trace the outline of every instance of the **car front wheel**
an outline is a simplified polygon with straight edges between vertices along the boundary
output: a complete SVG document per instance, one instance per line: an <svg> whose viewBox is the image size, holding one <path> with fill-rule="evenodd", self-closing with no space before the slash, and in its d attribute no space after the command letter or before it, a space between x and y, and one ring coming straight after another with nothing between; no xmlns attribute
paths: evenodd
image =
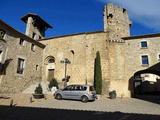
<svg viewBox="0 0 160 120"><path fill-rule="evenodd" d="M82 96L81 99L81 101L85 103L88 102L88 97L86 96Z"/></svg>
<svg viewBox="0 0 160 120"><path fill-rule="evenodd" d="M62 98L63 97L59 94L57 94L55 98L58 100L61 100Z"/></svg>

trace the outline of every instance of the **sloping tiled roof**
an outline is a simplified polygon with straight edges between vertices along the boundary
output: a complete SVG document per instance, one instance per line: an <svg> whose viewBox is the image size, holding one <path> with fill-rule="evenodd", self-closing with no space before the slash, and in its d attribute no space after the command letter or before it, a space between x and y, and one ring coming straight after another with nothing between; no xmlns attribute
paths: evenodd
<svg viewBox="0 0 160 120"><path fill-rule="evenodd" d="M45 48L45 45L33 39L18 31L4 22L5 21L0 20L0 23L2 26L3 27L12 33L17 37L22 38L27 41L32 43L42 48Z"/></svg>

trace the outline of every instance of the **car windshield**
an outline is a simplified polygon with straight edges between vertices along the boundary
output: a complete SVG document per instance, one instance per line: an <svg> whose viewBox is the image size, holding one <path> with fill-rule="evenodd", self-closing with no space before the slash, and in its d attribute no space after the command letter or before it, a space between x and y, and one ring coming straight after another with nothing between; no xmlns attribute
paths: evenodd
<svg viewBox="0 0 160 120"><path fill-rule="evenodd" d="M94 91L95 90L93 86L90 86L90 91Z"/></svg>

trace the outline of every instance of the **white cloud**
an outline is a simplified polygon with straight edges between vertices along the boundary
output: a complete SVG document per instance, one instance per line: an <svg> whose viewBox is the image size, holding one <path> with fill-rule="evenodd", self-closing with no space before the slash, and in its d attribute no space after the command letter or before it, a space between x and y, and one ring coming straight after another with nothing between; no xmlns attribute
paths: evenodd
<svg viewBox="0 0 160 120"><path fill-rule="evenodd" d="M144 25L151 28L155 29L156 31L160 31L160 0L97 0L105 3L113 3L117 5L119 5L127 9L129 13L131 19Z"/></svg>

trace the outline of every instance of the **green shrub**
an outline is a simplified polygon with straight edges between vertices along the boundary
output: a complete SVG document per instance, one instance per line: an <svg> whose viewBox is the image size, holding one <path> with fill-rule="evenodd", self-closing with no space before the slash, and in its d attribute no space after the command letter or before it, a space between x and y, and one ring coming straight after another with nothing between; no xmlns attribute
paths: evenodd
<svg viewBox="0 0 160 120"><path fill-rule="evenodd" d="M54 77L50 82L48 86L51 90L52 87L57 87L57 90L59 88L58 85L58 83L56 79Z"/></svg>
<svg viewBox="0 0 160 120"><path fill-rule="evenodd" d="M43 92L41 84L39 84L37 88L36 86L35 93L36 94L42 94Z"/></svg>
<svg viewBox="0 0 160 120"><path fill-rule="evenodd" d="M98 50L96 54L95 65L95 71L94 75L95 73L94 78L94 86L97 94L101 94L102 92L102 76L101 65L100 54Z"/></svg>

